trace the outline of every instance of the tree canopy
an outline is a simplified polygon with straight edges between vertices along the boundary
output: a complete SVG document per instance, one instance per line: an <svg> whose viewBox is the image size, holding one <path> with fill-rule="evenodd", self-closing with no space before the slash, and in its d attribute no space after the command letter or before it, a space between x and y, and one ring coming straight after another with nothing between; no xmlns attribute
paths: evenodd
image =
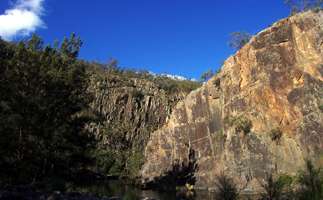
<svg viewBox="0 0 323 200"><path fill-rule="evenodd" d="M230 34L229 46L234 49L237 50L241 49L244 45L248 43L251 38L251 34L250 34L246 32L234 32Z"/></svg>
<svg viewBox="0 0 323 200"><path fill-rule="evenodd" d="M72 170L77 168L79 163L86 159L79 157L84 155L84 146L89 145L89 139L83 128L86 118L78 113L86 108L91 97L86 93L87 79L84 66L76 60L82 43L73 33L70 38L63 41L60 48L56 48L49 46L44 46L43 41L35 35L30 39L24 42L10 43L0 40L0 157L0 184L22 184L41 180L45 177L52 176L67 177Z"/></svg>

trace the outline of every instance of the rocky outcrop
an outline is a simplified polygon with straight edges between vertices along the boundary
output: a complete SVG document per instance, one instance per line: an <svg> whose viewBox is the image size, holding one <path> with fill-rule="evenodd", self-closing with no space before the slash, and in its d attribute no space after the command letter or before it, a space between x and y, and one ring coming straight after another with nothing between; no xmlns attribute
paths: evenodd
<svg viewBox="0 0 323 200"><path fill-rule="evenodd" d="M171 173L175 166L187 166L191 161L190 153L194 151L194 159L197 165L194 172L196 188L205 189L213 189L215 177L222 172L234 178L241 189L254 191L259 189L259 182L265 177L267 172L293 175L303 167L305 160L309 158L318 161L323 158L323 114L321 109L323 102L323 12L316 13L309 11L282 20L274 24L269 28L259 33L247 44L233 56L226 60L220 72L200 88L192 92L183 100L176 105L169 120L163 127L152 134L145 150L146 161L141 171L142 183L146 185L157 181Z"/></svg>
<svg viewBox="0 0 323 200"><path fill-rule="evenodd" d="M92 109L99 118L98 120L91 123L87 127L91 132L95 134L99 148L109 148L117 151L126 149L138 151L142 151L146 145L150 135L150 133L161 127L169 116L173 108L179 100L182 100L189 92L191 87L195 88L200 84L188 81L184 83L191 84L187 89L175 88L176 91L170 89L171 85L164 86L171 81L173 85L179 84L183 84L185 81L174 80L164 77L157 77L141 72L118 70L117 69L110 71L99 66L94 65L89 68L91 76L89 91L93 96L93 101L91 104Z"/></svg>

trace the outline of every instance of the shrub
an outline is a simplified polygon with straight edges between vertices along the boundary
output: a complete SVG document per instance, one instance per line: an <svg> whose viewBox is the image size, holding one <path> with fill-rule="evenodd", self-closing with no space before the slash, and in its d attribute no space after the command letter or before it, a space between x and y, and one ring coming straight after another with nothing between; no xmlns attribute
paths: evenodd
<svg viewBox="0 0 323 200"><path fill-rule="evenodd" d="M299 175L298 181L300 185L300 188L298 192L299 198L301 200L322 200L323 198L323 179L321 171L321 168L315 168L312 162L308 160L306 163L306 167L305 171L301 171Z"/></svg>
<svg viewBox="0 0 323 200"><path fill-rule="evenodd" d="M266 178L264 183L261 183L262 187L263 187L264 191L261 195L261 200L279 200L284 199L285 194L284 193L284 187L288 184L290 180L286 177L285 176L277 178L274 178L273 174L268 174Z"/></svg>
<svg viewBox="0 0 323 200"><path fill-rule="evenodd" d="M185 80L177 80L162 76L158 76L154 78L153 77L153 82L157 84L159 88L164 90L169 94L173 94L177 92L183 92L181 91L188 92L189 92L198 88L201 86L201 83L195 81Z"/></svg>
<svg viewBox="0 0 323 200"><path fill-rule="evenodd" d="M321 104L320 106L319 104L319 108L323 113L323 104Z"/></svg>
<svg viewBox="0 0 323 200"><path fill-rule="evenodd" d="M289 187L291 187L294 181L294 178L293 177L286 174L282 174L278 177L278 181L284 185L284 186L288 188Z"/></svg>
<svg viewBox="0 0 323 200"><path fill-rule="evenodd" d="M264 183L262 184L261 184L264 190L264 191L261 195L261 200L269 200L280 199L282 195L283 185L276 180L274 178L272 174L268 174L266 178Z"/></svg>
<svg viewBox="0 0 323 200"><path fill-rule="evenodd" d="M94 62L88 63L90 62L81 61L87 66L87 70L94 75L95 79L99 77L102 79L106 79L107 77L111 77L116 76L120 79L126 83L128 82L130 86L134 86L130 79L143 79L147 81L150 81L156 85L160 89L164 90L168 94L172 94L180 92L189 92L198 88L201 86L201 82L190 80L183 80L175 79L168 77L164 75L155 75L143 70L129 69L122 68L118 66L115 60L112 60L106 65Z"/></svg>
<svg viewBox="0 0 323 200"><path fill-rule="evenodd" d="M139 90L136 89L132 91L132 95L135 99L142 100L144 97L145 96L143 92Z"/></svg>
<svg viewBox="0 0 323 200"><path fill-rule="evenodd" d="M279 128L275 128L270 131L270 136L272 140L272 141L276 141L277 143L279 142L281 138L283 133L282 132Z"/></svg>
<svg viewBox="0 0 323 200"><path fill-rule="evenodd" d="M113 157L114 155L113 162L114 160L113 164L109 170L108 174L113 176L117 176L124 175L123 172L124 174L125 161L126 157L125 159L125 153L123 152L119 152L115 151Z"/></svg>
<svg viewBox="0 0 323 200"><path fill-rule="evenodd" d="M220 79L217 79L213 81L213 83L216 87L220 87L221 81Z"/></svg>
<svg viewBox="0 0 323 200"><path fill-rule="evenodd" d="M308 10L312 10L315 12L317 12L322 9L323 5L323 1L321 0L284 0L284 3L288 6L290 7L292 15L297 13L299 12L303 12Z"/></svg>
<svg viewBox="0 0 323 200"><path fill-rule="evenodd" d="M245 135L246 134L250 133L252 126L252 121L247 118L243 116L237 116L230 119L229 117L229 123L231 126L235 126L235 128L236 132L240 132L243 131Z"/></svg>
<svg viewBox="0 0 323 200"><path fill-rule="evenodd" d="M234 200L238 199L239 195L238 189L232 178L229 177L222 173L216 177L216 180L215 184L216 186L215 199L220 200Z"/></svg>
<svg viewBox="0 0 323 200"><path fill-rule="evenodd" d="M201 77L201 81L204 82L205 82L211 78L214 74L214 73L210 68L209 70L203 73L202 73Z"/></svg>
<svg viewBox="0 0 323 200"><path fill-rule="evenodd" d="M320 12L322 9L321 7L316 7L311 10L314 11L316 13Z"/></svg>
<svg viewBox="0 0 323 200"><path fill-rule="evenodd" d="M96 149L92 154L96 161L96 171L103 174L108 175L110 170L115 163L115 155L112 151L106 150Z"/></svg>
<svg viewBox="0 0 323 200"><path fill-rule="evenodd" d="M228 116L224 118L224 123L229 125L230 126L234 126L236 132L240 132L243 131L245 135L246 134L250 133L252 126L252 121L247 118L243 116Z"/></svg>
<svg viewBox="0 0 323 200"><path fill-rule="evenodd" d="M245 134L249 133L252 127L252 122L248 119L244 117L240 117L242 118L239 118L235 121L236 131L239 132L243 131Z"/></svg>
<svg viewBox="0 0 323 200"><path fill-rule="evenodd" d="M134 177L138 176L140 170L144 162L144 156L142 152L136 151L138 152L131 152L126 162L126 173L132 178L136 178Z"/></svg>

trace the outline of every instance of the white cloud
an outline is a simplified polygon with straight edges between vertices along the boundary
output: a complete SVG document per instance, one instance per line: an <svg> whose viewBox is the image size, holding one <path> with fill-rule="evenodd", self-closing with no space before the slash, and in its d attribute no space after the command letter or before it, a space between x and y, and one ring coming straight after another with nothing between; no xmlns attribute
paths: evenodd
<svg viewBox="0 0 323 200"><path fill-rule="evenodd" d="M17 36L24 36L28 35L33 32L37 29L45 26L40 16L43 14L43 4L44 0L17 0L17 1L12 8L5 10L4 14L0 15L0 35L3 39L7 40L11 40Z"/></svg>

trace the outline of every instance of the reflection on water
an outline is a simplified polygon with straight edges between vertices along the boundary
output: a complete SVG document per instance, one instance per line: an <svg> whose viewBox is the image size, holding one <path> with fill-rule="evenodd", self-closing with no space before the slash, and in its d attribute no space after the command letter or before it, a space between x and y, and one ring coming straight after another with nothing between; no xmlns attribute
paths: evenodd
<svg viewBox="0 0 323 200"><path fill-rule="evenodd" d="M122 181L114 180L113 181L103 182L99 182L95 184L80 186L77 188L78 192L81 192L94 194L100 197L117 197L123 200L140 200L144 199L165 200L214 200L212 193L205 191L198 191L194 196L180 195L173 192L161 192L149 190L142 190L131 185L124 184ZM253 199L255 198L249 197L245 197L241 199Z"/></svg>

